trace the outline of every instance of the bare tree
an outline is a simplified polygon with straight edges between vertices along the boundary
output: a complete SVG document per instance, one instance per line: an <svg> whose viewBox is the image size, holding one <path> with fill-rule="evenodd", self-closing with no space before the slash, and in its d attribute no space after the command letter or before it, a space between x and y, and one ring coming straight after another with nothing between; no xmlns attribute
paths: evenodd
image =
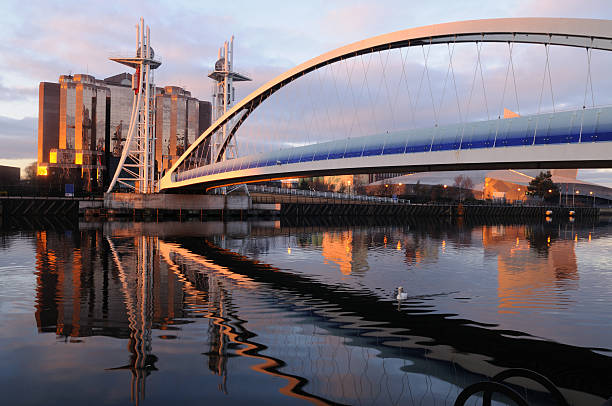
<svg viewBox="0 0 612 406"><path fill-rule="evenodd" d="M37 174L37 162L35 161L28 165L25 169L25 179L29 181L34 181L38 178L36 178Z"/></svg>
<svg viewBox="0 0 612 406"><path fill-rule="evenodd" d="M462 174L454 177L454 186L459 192L459 200L463 200L463 193L465 189L467 199L472 196L472 190L474 185L471 178Z"/></svg>

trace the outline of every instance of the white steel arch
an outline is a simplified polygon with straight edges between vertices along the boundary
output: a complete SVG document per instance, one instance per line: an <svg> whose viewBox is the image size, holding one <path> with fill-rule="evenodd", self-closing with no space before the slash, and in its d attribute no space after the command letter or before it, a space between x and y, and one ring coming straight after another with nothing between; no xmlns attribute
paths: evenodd
<svg viewBox="0 0 612 406"><path fill-rule="evenodd" d="M255 108L278 90L309 72L338 61L360 55L396 48L425 45L470 42L506 42L555 45L612 51L612 20L565 18L504 18L500 19L471 20L432 25L408 29L369 38L330 51L303 63L274 78L247 96L208 128L184 153L160 181L160 189L186 186L197 183L197 179L175 182L172 176L190 154L217 130L241 113L242 114L228 134L216 157L211 157L211 163L218 162L229 142L241 125Z"/></svg>

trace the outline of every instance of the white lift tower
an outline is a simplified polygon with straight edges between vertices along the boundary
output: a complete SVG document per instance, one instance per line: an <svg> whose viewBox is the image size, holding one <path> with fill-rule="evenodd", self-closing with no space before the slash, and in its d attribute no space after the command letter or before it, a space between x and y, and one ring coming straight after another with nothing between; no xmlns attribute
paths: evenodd
<svg viewBox="0 0 612 406"><path fill-rule="evenodd" d="M160 66L161 62L154 59L154 52L151 47L149 26L145 27L143 18L141 18L137 28L137 45L135 57L119 58L110 58L111 60L136 69L135 73L132 78L132 88L134 92L133 105L128 132L119 163L107 192L111 192L117 183L138 193L152 193L156 191L155 172L155 89L152 71Z"/></svg>
<svg viewBox="0 0 612 406"><path fill-rule="evenodd" d="M229 110L235 101L235 92L233 82L246 81L251 81L251 79L243 75L233 71L233 47L234 37L232 36L230 41L225 41L223 47L219 48L218 59L215 64L214 71L207 76L216 81L213 91L213 123L217 120ZM211 161L215 159L228 134L228 122L222 127L222 131L217 131L212 140L211 145ZM238 154L235 141L233 139L227 146L223 155L222 160L238 158Z"/></svg>

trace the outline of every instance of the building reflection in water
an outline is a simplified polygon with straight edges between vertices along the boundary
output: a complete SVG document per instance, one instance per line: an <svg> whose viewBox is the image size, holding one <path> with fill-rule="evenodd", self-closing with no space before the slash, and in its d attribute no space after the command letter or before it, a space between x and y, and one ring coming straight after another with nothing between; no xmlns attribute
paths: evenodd
<svg viewBox="0 0 612 406"><path fill-rule="evenodd" d="M486 255L497 255L499 313L515 313L524 308L564 308L571 300L569 291L577 289L579 277L575 248L575 242L571 237L567 239L559 238L559 231L554 228L542 228L538 226L483 226L482 237Z"/></svg>
<svg viewBox="0 0 612 406"><path fill-rule="evenodd" d="M332 231L323 233L321 241L321 254L325 259L324 263L337 266L341 273L344 275L358 274L366 272L369 268L367 260L368 250L368 237L367 233L356 230L347 230L343 231Z"/></svg>
<svg viewBox="0 0 612 406"><path fill-rule="evenodd" d="M101 230L48 235L46 231L37 231L37 295L35 316L39 332L53 332L66 342L80 342L82 337L105 336L127 339L128 363L123 366L106 368L110 370L130 370L132 375L131 386L131 396L133 403L138 404L145 394L145 379L155 368L156 357L152 352L152 340L151 333L153 328L167 329L173 323L173 319L183 315L183 292L174 275L161 267L155 250L156 238L142 236L117 239L104 238Z"/></svg>
<svg viewBox="0 0 612 406"><path fill-rule="evenodd" d="M419 358L407 362L393 353L389 373L371 367L382 350L377 335L392 337L396 347L435 353L436 347L399 334L392 328L374 327L357 313L346 314L340 303L349 304L343 297L340 302L327 302L333 290L330 286L318 286L320 298L311 296L310 285L288 293L279 288L274 289L221 265L190 249L203 246L206 239L195 239L191 248L188 239L165 239L143 235L138 231L114 231L112 237L104 236L101 229L50 235L43 231L37 233L37 286L36 319L39 332L52 332L65 341L77 341L83 337L101 335L125 339L128 344L128 363L111 369L130 369L132 402L137 404L144 398L146 378L157 369L152 330L162 331L161 339L170 338L177 325L197 318L206 320L208 333L201 338L205 343L206 368L214 374L221 392L228 393L230 357L237 356L250 359L249 368L259 373L281 379L287 384L278 391L285 395L325 405L327 401L310 393L323 393L351 402L369 394L381 379L399 381L388 385L389 399L410 389L409 375L413 382L412 390L419 390L418 379L431 380L430 376L440 377L438 385L448 385L436 393L455 393L466 377L439 365ZM569 299L566 292L577 285L578 277L573 238L562 239L559 232L534 226L482 226L483 254L497 257L499 311L516 311L525 306L559 306ZM354 228L342 231L334 230L308 232L308 241L294 242L296 246L316 245L324 259L338 268L343 275L358 275L368 270L368 250L403 250L404 262L411 266L436 261L444 252L465 245L470 247L479 229L456 230L440 233L394 228ZM268 275L278 270L253 260L248 266ZM231 260L247 262L252 259L215 247ZM436 401L430 382L420 386L428 400ZM289 271L284 277L290 287L303 282ZM245 315L262 309L271 314L248 316L248 329ZM438 359L444 359L447 349L442 345ZM360 306L364 296L355 296L352 300ZM258 238L262 245L271 244L270 239ZM286 237L272 233L280 241Z"/></svg>
<svg viewBox="0 0 612 406"><path fill-rule="evenodd" d="M172 244L161 241L158 237L118 235L104 237L101 229L60 235L41 231L36 234L37 276L37 295L35 316L39 333L54 333L65 342L72 343L91 336L108 336L127 340L128 361L127 365L105 368L109 370L127 370L131 371L130 394L132 403L138 405L146 396L146 377L157 370L152 337L153 329L168 332L159 338L175 338L170 333L188 318L206 318L208 322L207 350L203 352L207 359L207 368L220 379L217 389L228 394L228 360L232 354L262 361L251 367L255 371L285 379L288 384L279 391L288 396L309 400L316 404L327 404L320 399L306 393L301 388L308 382L303 378L285 374L277 370L284 365L282 361L260 354L266 347L247 338L257 336L244 328L245 321L240 319L232 308L232 296L225 279L242 288L255 289L256 285L247 278Z"/></svg>

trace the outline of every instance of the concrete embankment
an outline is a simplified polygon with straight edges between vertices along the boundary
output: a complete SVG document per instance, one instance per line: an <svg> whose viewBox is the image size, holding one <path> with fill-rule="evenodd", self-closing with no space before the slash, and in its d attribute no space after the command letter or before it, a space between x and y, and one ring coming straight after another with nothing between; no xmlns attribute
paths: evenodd
<svg viewBox="0 0 612 406"><path fill-rule="evenodd" d="M253 194L249 196L245 195L218 195L158 194L144 195L128 193L112 193L96 199L86 199L55 197L0 197L0 212L5 216L74 216L78 215L104 217L124 217L150 219L196 217L203 219L208 217L219 218L245 218L249 216L314 217L353 217L366 216L389 217L472 217L493 218L598 217L601 209L581 207L574 208L494 205L474 205L452 204L443 205L421 204L412 204L404 202L365 200L359 197L350 198L319 197ZM612 214L610 209L602 209L602 214Z"/></svg>
<svg viewBox="0 0 612 406"><path fill-rule="evenodd" d="M81 199L61 197L32 197L10 196L0 196L0 216L66 216L77 215L79 211L79 207Z"/></svg>
<svg viewBox="0 0 612 406"><path fill-rule="evenodd" d="M514 218L555 217L573 217L577 218L584 217L598 217L598 208L574 208L488 205L473 205L469 206L455 205L430 205L381 203L373 204L361 203L329 204L319 203L304 203L282 203L281 208L281 216L285 217L316 216L390 216L413 217L486 217Z"/></svg>

